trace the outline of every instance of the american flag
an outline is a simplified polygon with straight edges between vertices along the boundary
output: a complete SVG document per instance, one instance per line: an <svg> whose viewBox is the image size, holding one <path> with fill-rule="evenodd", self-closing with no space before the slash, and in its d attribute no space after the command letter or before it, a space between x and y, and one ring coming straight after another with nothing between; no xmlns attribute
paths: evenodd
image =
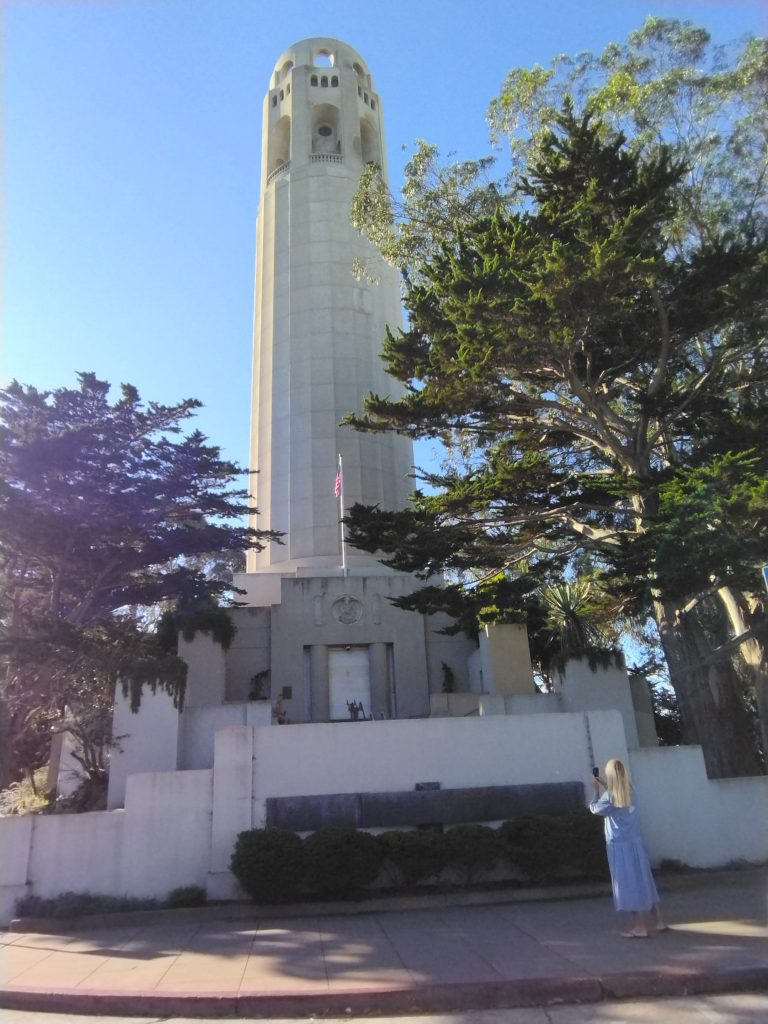
<svg viewBox="0 0 768 1024"><path fill-rule="evenodd" d="M342 473L341 458L339 455L339 463L337 473L335 480L335 484L334 491L335 497L339 498L341 496L342 480Z"/></svg>

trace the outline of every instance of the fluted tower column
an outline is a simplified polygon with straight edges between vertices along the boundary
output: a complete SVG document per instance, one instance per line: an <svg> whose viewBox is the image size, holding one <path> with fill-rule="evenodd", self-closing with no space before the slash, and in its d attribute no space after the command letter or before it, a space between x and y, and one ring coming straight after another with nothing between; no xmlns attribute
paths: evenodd
<svg viewBox="0 0 768 1024"><path fill-rule="evenodd" d="M399 394L402 387L385 375L379 354L387 323L395 329L402 323L397 273L382 261L350 224L350 207L365 163L375 161L386 175L384 133L380 99L363 58L349 46L332 38L312 38L291 46L277 61L264 103L260 205L257 224L251 466L258 471L253 488L259 513L257 525L285 532L285 543L251 554L247 571L291 571L303 568L327 569L341 564L339 508L334 492L338 452L343 456L345 508L357 502L393 509L404 508L411 485L412 446L409 440L395 435L362 435L338 424L346 412L360 410L366 393ZM354 279L353 258L373 259L377 284ZM370 555L348 550L347 562L353 572L378 565Z"/></svg>

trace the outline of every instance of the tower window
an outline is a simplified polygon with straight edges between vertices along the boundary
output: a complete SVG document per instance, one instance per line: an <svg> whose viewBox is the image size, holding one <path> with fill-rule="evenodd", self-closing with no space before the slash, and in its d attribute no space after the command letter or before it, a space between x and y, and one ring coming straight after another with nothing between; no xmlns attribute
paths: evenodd
<svg viewBox="0 0 768 1024"><path fill-rule="evenodd" d="M272 97L272 106L276 108L277 102L277 96L275 93Z"/></svg>
<svg viewBox="0 0 768 1024"><path fill-rule="evenodd" d="M332 135L332 130L330 126L326 125L321 125L318 129L318 133L320 136L327 137Z"/></svg>
<svg viewBox="0 0 768 1024"><path fill-rule="evenodd" d="M291 91L291 85L289 82L286 87L286 93L290 95Z"/></svg>
<svg viewBox="0 0 768 1024"><path fill-rule="evenodd" d="M363 92L362 88L358 85L358 96L362 98L363 94Z"/></svg>
<svg viewBox="0 0 768 1024"><path fill-rule="evenodd" d="M337 76L333 76L331 79L331 86L334 87L338 87L339 83L339 80Z"/></svg>
<svg viewBox="0 0 768 1024"><path fill-rule="evenodd" d="M374 110L375 110L375 101L372 99L371 98L370 105L371 109Z"/></svg>
<svg viewBox="0 0 768 1024"><path fill-rule="evenodd" d="M335 62L332 55L327 51L320 51L315 55L314 64L319 67L333 67Z"/></svg>
<svg viewBox="0 0 768 1024"><path fill-rule="evenodd" d="M284 98L284 91L282 88L280 91L280 100L282 101Z"/></svg>
<svg viewBox="0 0 768 1024"><path fill-rule="evenodd" d="M321 87L325 88L328 87L328 80L327 76L322 76L321 81Z"/></svg>
<svg viewBox="0 0 768 1024"><path fill-rule="evenodd" d="M311 86L317 86L318 84L318 76L316 75L312 75L310 79L310 82Z"/></svg>
<svg viewBox="0 0 768 1024"><path fill-rule="evenodd" d="M369 105L369 96L366 92L364 95L364 101L366 105Z"/></svg>

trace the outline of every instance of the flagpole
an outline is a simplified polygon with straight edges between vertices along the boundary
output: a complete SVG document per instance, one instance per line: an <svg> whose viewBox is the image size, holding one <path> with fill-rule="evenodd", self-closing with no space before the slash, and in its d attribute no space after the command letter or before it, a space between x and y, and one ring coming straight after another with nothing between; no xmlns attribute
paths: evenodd
<svg viewBox="0 0 768 1024"><path fill-rule="evenodd" d="M341 543L342 564L343 576L348 576L346 560L346 548L344 524L343 520L344 512L344 496L343 465L341 453L338 453L338 467L337 476L338 484L340 529Z"/></svg>

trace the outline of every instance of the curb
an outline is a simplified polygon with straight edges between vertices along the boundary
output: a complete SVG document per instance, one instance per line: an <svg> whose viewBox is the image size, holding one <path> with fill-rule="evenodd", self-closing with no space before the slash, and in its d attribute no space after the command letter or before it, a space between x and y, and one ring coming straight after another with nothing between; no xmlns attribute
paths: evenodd
<svg viewBox="0 0 768 1024"><path fill-rule="evenodd" d="M713 973L709 971L634 972L599 976L574 976L521 979L501 982L414 986L393 990L295 994L251 993L215 993L203 995L181 992L162 995L156 993L80 992L48 992L26 988L7 989L0 994L0 1008L41 1012L170 1017L176 1016L260 1018L283 1018L315 1016L371 1016L511 1008L563 1004L596 1003L621 999L670 997L768 990L768 967L762 968L735 968Z"/></svg>
<svg viewBox="0 0 768 1024"><path fill-rule="evenodd" d="M391 897L376 897L360 901L334 901L268 905L245 902L222 903L192 908L164 909L83 915L67 918L15 918L8 924L7 930L14 933L65 934L93 929L142 926L155 924L253 920L266 917L271 920L310 916L342 916L459 906L576 900L610 895L611 889L609 881L558 886L430 893ZM755 865L735 870L705 871L676 875L656 876L660 893L715 884L724 885L737 884L746 878L765 873L765 867Z"/></svg>

